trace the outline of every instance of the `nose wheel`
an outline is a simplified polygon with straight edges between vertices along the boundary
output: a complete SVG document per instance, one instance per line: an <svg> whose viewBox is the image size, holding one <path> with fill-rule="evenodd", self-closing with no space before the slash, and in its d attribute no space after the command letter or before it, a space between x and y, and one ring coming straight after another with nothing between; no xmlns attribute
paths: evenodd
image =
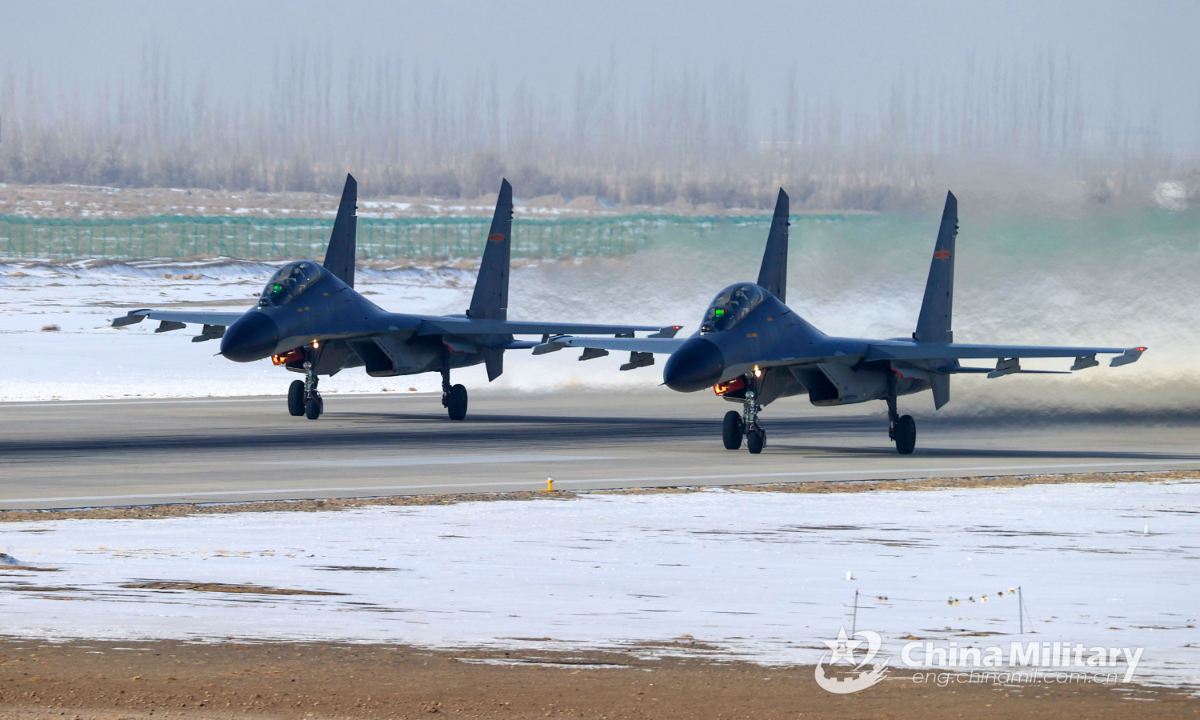
<svg viewBox="0 0 1200 720"><path fill-rule="evenodd" d="M746 436L747 448L751 454L757 454L761 453L766 443L766 436L765 431L760 426L748 432Z"/></svg>
<svg viewBox="0 0 1200 720"><path fill-rule="evenodd" d="M723 426L723 439L724 447L728 450L739 450L742 444L744 433L744 425L742 419L741 413L731 410L724 415Z"/></svg>
<svg viewBox="0 0 1200 720"><path fill-rule="evenodd" d="M305 411L305 383L301 380L294 380L289 387L288 398L288 408L290 416L297 417L303 415Z"/></svg>
<svg viewBox="0 0 1200 720"><path fill-rule="evenodd" d="M288 396L288 409L291 416L304 416L311 420L317 420L323 413L323 399L317 390L318 379L310 363L306 362L304 366L306 371L306 380L295 380L290 384Z"/></svg>
<svg viewBox="0 0 1200 720"><path fill-rule="evenodd" d="M762 408L757 405L754 391L747 391L743 413L732 411L727 412L723 420L722 435L724 447L729 450L740 450L744 436L747 448L752 455L761 453L766 444L766 432L758 422L757 415Z"/></svg>

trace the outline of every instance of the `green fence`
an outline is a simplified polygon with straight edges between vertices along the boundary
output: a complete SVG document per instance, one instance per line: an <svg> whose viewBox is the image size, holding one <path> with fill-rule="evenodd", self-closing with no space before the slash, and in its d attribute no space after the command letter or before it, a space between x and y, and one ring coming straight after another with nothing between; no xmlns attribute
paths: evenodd
<svg viewBox="0 0 1200 720"><path fill-rule="evenodd" d="M0 215L0 258L66 260L97 258L117 259L186 258L222 256L253 260L277 260L323 256L333 219L163 216L128 219L45 219ZM693 217L643 214L617 217L534 219L519 218L513 222L514 257L573 257L628 254L636 251L667 231L700 235L721 227L769 227L771 216ZM480 255L491 218L419 218L383 219L359 217L357 238L358 258L365 260L473 257Z"/></svg>

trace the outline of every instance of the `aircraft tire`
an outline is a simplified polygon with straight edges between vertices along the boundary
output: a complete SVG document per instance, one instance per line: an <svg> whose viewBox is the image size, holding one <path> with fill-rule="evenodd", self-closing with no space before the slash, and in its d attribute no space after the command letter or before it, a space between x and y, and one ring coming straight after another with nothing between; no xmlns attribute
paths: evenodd
<svg viewBox="0 0 1200 720"><path fill-rule="evenodd" d="M452 387L446 399L446 405L450 419L457 421L465 420L468 404L468 396L466 388L463 385L459 384Z"/></svg>
<svg viewBox="0 0 1200 720"><path fill-rule="evenodd" d="M291 416L297 417L305 414L304 387L304 381L296 380L290 384L288 395L288 409Z"/></svg>
<svg viewBox="0 0 1200 720"><path fill-rule="evenodd" d="M749 431L746 436L747 448L751 454L757 454L761 453L766 443L765 431L760 428Z"/></svg>
<svg viewBox="0 0 1200 720"><path fill-rule="evenodd" d="M315 420L319 418L321 414L321 404L318 399L310 398L305 402L305 416L311 420Z"/></svg>
<svg viewBox="0 0 1200 720"><path fill-rule="evenodd" d="M723 424L723 441L725 449L730 450L737 450L741 448L744 432L743 420L740 413L736 411L728 411L724 417Z"/></svg>
<svg viewBox="0 0 1200 720"><path fill-rule="evenodd" d="M917 434L915 421L910 415L904 415L899 420L896 427L895 441L897 450L901 454L908 455L912 454L915 448Z"/></svg>

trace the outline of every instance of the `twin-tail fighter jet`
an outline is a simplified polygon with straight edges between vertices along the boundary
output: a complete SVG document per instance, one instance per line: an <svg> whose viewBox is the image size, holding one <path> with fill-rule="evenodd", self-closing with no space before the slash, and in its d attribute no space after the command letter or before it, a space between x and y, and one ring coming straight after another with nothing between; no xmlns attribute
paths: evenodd
<svg viewBox="0 0 1200 720"><path fill-rule="evenodd" d="M323 412L323 400L318 391L319 376L335 374L344 369L362 366L369 376L380 377L438 372L442 375L442 403L453 421L465 418L469 396L464 385L450 385L450 370L484 363L490 381L502 375L504 350L537 348L539 342L515 340L514 335L610 334L632 338L637 330L657 330L656 337L672 337L679 328L512 321L507 320L513 209L512 187L503 180L469 309L465 315L433 316L386 312L354 290L357 182L348 174L323 264L302 260L283 265L268 281L255 307L241 313L135 310L113 321L114 328L131 325L149 318L161 322L155 333L181 329L190 323L204 326L193 342L221 338L220 355L237 362L250 362L271 357L274 364L304 375L304 380L295 380L288 391L289 414L316 420Z"/></svg>
<svg viewBox="0 0 1200 720"><path fill-rule="evenodd" d="M724 448L738 450L744 439L750 453L761 453L767 436L758 416L765 406L780 398L807 393L814 406L832 406L884 399L888 405L889 435L900 454L912 454L916 444L916 424L912 416L898 414L898 397L931 389L936 410L949 403L951 375L984 372L990 379L1018 373L1053 372L1021 369L1021 358L1075 357L1071 372L1099 365L1096 354L1116 354L1109 364L1114 367L1135 362L1147 348L1073 347L954 344L951 328L955 242L958 229L956 197L948 193L915 332L908 338L877 340L827 336L785 305L789 197L780 190L757 283L736 283L720 291L705 312L698 331L689 338L610 338L552 337L544 348L583 347L585 360L605 354L607 350L629 351L640 366L653 364L653 353L669 354L663 373L664 384L678 392L693 392L712 386L717 396L742 404L742 412L728 411L723 421ZM962 367L960 359L996 359L995 368Z"/></svg>

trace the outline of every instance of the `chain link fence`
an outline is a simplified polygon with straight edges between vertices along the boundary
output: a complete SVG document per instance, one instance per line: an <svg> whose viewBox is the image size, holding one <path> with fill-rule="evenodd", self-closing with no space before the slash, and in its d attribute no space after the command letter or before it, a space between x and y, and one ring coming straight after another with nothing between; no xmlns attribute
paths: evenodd
<svg viewBox="0 0 1200 720"><path fill-rule="evenodd" d="M333 219L163 216L126 219L50 219L0 215L0 258L40 260L127 259L227 257L250 260L276 260L322 257L333 225ZM769 228L771 216L703 217L643 214L588 218L518 218L513 225L513 256L550 258L623 255L635 252L665 233L699 236L718 227ZM361 260L406 260L475 257L481 254L491 218L414 218L386 219L358 218L357 253ZM822 219L839 219L841 215L825 215Z"/></svg>

